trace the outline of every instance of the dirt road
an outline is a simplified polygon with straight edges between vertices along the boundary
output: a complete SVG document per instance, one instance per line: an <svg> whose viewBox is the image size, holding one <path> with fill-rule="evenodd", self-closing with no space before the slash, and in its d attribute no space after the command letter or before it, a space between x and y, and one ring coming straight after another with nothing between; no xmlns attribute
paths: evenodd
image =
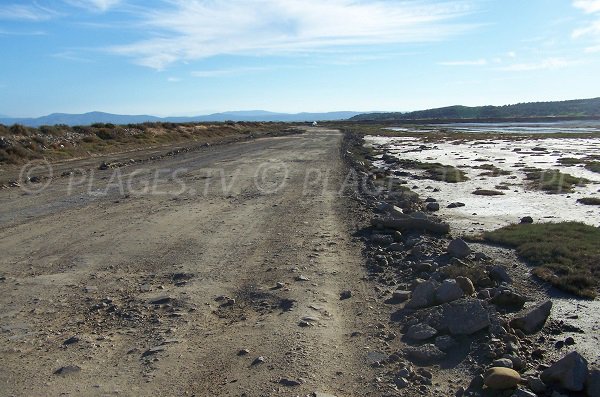
<svg viewBox="0 0 600 397"><path fill-rule="evenodd" d="M355 214L352 200L338 193L347 175L339 154L341 135L338 131L316 130L301 135L264 139L211 148L145 164L59 178L42 191L26 195L21 189L0 190L0 395L98 395L295 396L319 392L342 396L377 395L371 388L373 373L367 362L370 342L364 331L373 328L373 313L367 308L374 297L364 278L360 242L352 238ZM351 290L352 298L339 299L343 290Z"/></svg>

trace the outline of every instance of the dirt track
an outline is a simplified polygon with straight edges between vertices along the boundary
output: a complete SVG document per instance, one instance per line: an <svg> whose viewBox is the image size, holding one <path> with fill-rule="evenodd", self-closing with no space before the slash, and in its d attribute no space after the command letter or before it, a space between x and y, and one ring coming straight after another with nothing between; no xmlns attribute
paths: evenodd
<svg viewBox="0 0 600 397"><path fill-rule="evenodd" d="M370 342L364 330L372 330L377 312L368 309L374 293L364 280L360 242L353 238L356 214L352 200L339 194L347 173L339 154L341 134L335 131L317 130L301 135L256 140L192 152L154 162L95 172L93 179L89 176L62 177L40 193L26 195L19 189L0 190L0 356L0 395L99 395L294 396L320 392L343 396L380 395L371 389L373 373L366 360ZM342 290L352 290L351 299L339 300ZM301 382L300 386L286 386L281 378ZM146 180L153 194L141 192ZM264 357L264 363L251 365L258 356ZM250 354L238 356L240 349L247 349ZM62 367L67 367L63 374L53 374ZM77 185L69 191L69 181Z"/></svg>

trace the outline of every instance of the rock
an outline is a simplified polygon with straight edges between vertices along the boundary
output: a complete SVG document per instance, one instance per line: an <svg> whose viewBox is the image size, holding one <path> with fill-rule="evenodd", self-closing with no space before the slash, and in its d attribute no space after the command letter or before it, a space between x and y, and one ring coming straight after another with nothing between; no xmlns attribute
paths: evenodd
<svg viewBox="0 0 600 397"><path fill-rule="evenodd" d="M501 358L503 359L498 359L493 361L492 364L493 367L501 367L513 369L513 361L507 358Z"/></svg>
<svg viewBox="0 0 600 397"><path fill-rule="evenodd" d="M403 210L400 208L391 204L383 202L381 202L376 207L379 212L387 214L393 217L400 217L404 215Z"/></svg>
<svg viewBox="0 0 600 397"><path fill-rule="evenodd" d="M530 216L526 216L522 218L521 217L520 223L523 224L532 224L534 221L532 217Z"/></svg>
<svg viewBox="0 0 600 397"><path fill-rule="evenodd" d="M258 356L251 364L252 366L264 363L265 362L265 358L262 356Z"/></svg>
<svg viewBox="0 0 600 397"><path fill-rule="evenodd" d="M418 284L413 291L411 300L407 302L406 307L409 308L419 308L428 307L433 305L435 297L435 293L440 284L434 280L428 280Z"/></svg>
<svg viewBox="0 0 600 397"><path fill-rule="evenodd" d="M586 382L586 392L588 397L595 397L600 396L600 369L593 369L589 371L589 373Z"/></svg>
<svg viewBox="0 0 600 397"><path fill-rule="evenodd" d="M475 390L479 390L483 388L484 384L484 376L480 374L476 376L471 380L469 384L468 389Z"/></svg>
<svg viewBox="0 0 600 397"><path fill-rule="evenodd" d="M574 351L564 357L542 372L541 379L546 383L557 383L563 388L570 391L582 391L588 374L587 361L578 353Z"/></svg>
<svg viewBox="0 0 600 397"><path fill-rule="evenodd" d="M444 303L451 302L463 297L464 293L462 289L454 279L447 279L442 282L440 287L436 291L436 300L440 303Z"/></svg>
<svg viewBox="0 0 600 397"><path fill-rule="evenodd" d="M442 335L435 338L435 346L437 347L441 350L445 352L446 352L458 346L458 344L451 336L447 335Z"/></svg>
<svg viewBox="0 0 600 397"><path fill-rule="evenodd" d="M425 208L428 211L432 212L439 211L440 209L440 204L436 202L428 202Z"/></svg>
<svg viewBox="0 0 600 397"><path fill-rule="evenodd" d="M512 280L506 269L502 266L496 265L497 266L492 266L489 270L489 275L491 279L497 281L497 282L512 283Z"/></svg>
<svg viewBox="0 0 600 397"><path fill-rule="evenodd" d="M405 213L403 216L394 218L390 217L380 218L376 218L372 220L372 224L375 226L379 225L388 228L401 231L425 231L436 234L447 234L450 230L449 224L441 222L414 214L406 215Z"/></svg>
<svg viewBox="0 0 600 397"><path fill-rule="evenodd" d="M249 354L250 352L250 351L246 349L242 349L238 351L237 355L240 356L245 356Z"/></svg>
<svg viewBox="0 0 600 397"><path fill-rule="evenodd" d="M538 394L541 394L545 392L547 388L546 384L539 378L535 377L530 379L529 380L527 384L530 389L534 392Z"/></svg>
<svg viewBox="0 0 600 397"><path fill-rule="evenodd" d="M521 389L517 389L512 395L511 397L536 397L536 394L531 392L527 390Z"/></svg>
<svg viewBox="0 0 600 397"><path fill-rule="evenodd" d="M166 350L167 349L163 346L157 346L150 348L143 353L142 352L142 357L146 357L162 352Z"/></svg>
<svg viewBox="0 0 600 397"><path fill-rule="evenodd" d="M428 203L435 203L438 201L435 198L429 197L425 199L425 202Z"/></svg>
<svg viewBox="0 0 600 397"><path fill-rule="evenodd" d="M403 244L402 243L394 242L387 247L388 251L395 252L401 252L405 250L405 248Z"/></svg>
<svg viewBox="0 0 600 397"><path fill-rule="evenodd" d="M80 341L80 338L77 336L72 336L63 342L63 345L69 345L74 344Z"/></svg>
<svg viewBox="0 0 600 397"><path fill-rule="evenodd" d="M453 335L469 335L488 327L490 323L488 312L483 306L480 300L474 299L466 299L457 302L453 302L445 309L443 314L444 318L443 320L449 331Z"/></svg>
<svg viewBox="0 0 600 397"><path fill-rule="evenodd" d="M492 303L498 306L511 307L517 308L521 309L524 305L526 301L526 298L519 294L509 290L502 290L491 299L491 303Z"/></svg>
<svg viewBox="0 0 600 397"><path fill-rule="evenodd" d="M511 327L521 330L527 334L532 334L540 330L544 325L548 317L549 317L552 306L552 301L548 300L532 309L522 316L516 317L512 320L510 322Z"/></svg>
<svg viewBox="0 0 600 397"><path fill-rule="evenodd" d="M408 330L406 334L408 338L416 341L420 341L428 339L436 335L437 334L437 330L430 326L426 324L421 323L421 324L412 325Z"/></svg>
<svg viewBox="0 0 600 397"><path fill-rule="evenodd" d="M285 378L281 378L278 383L282 385L288 387L292 387L299 386L303 383L297 380Z"/></svg>
<svg viewBox="0 0 600 397"><path fill-rule="evenodd" d="M474 294L475 292L475 288L472 282L468 277L459 276L455 278L455 279L460 288L464 291L463 292L466 296L470 296Z"/></svg>
<svg viewBox="0 0 600 397"><path fill-rule="evenodd" d="M519 373L509 368L499 367L492 367L485 373L484 378L484 383L488 388L496 390L502 390L511 389L517 387L521 381L521 377Z"/></svg>
<svg viewBox="0 0 600 397"><path fill-rule="evenodd" d="M400 303L405 301L409 299L411 294L411 291L397 290L392 293L392 298L394 302L396 302Z"/></svg>
<svg viewBox="0 0 600 397"><path fill-rule="evenodd" d="M148 303L158 305L162 304L166 304L172 302L174 299L171 297L167 295L163 295L150 299Z"/></svg>
<svg viewBox="0 0 600 397"><path fill-rule="evenodd" d="M370 236L370 241L375 244L382 245L386 246L391 244L395 241L394 240L393 236L389 235L378 234L374 234Z"/></svg>
<svg viewBox="0 0 600 397"><path fill-rule="evenodd" d="M448 205L447 208L455 208L464 207L465 205L464 203L460 202L455 202Z"/></svg>
<svg viewBox="0 0 600 397"><path fill-rule="evenodd" d="M81 371L80 367L76 365L68 365L60 368L55 371L54 374L64 376L73 374L77 373Z"/></svg>
<svg viewBox="0 0 600 397"><path fill-rule="evenodd" d="M352 297L352 292L349 290L345 290L340 293L340 300L343 300L348 299Z"/></svg>
<svg viewBox="0 0 600 397"><path fill-rule="evenodd" d="M575 345L575 341L573 337L567 337L564 342L564 343L566 346L570 346Z"/></svg>
<svg viewBox="0 0 600 397"><path fill-rule="evenodd" d="M295 280L298 281L302 282L309 281L311 280L307 277L303 275L299 275L295 277Z"/></svg>
<svg viewBox="0 0 600 397"><path fill-rule="evenodd" d="M412 360L418 363L424 364L428 364L445 358L445 353L443 352L433 344L427 344L417 347L410 347L406 348L407 356Z"/></svg>
<svg viewBox="0 0 600 397"><path fill-rule="evenodd" d="M471 249L469 247L462 239L459 238L452 240L449 244L447 248L447 252L453 257L457 258L462 259L466 257L471 253Z"/></svg>
<svg viewBox="0 0 600 397"><path fill-rule="evenodd" d="M398 388L402 389L408 387L410 384L406 378L400 376L398 376L394 378L394 383Z"/></svg>

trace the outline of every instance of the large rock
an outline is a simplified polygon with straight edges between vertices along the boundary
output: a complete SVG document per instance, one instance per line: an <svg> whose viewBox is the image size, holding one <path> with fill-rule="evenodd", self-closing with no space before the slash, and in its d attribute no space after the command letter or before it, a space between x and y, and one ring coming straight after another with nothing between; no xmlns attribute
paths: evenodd
<svg viewBox="0 0 600 397"><path fill-rule="evenodd" d="M524 305L526 301L525 297L519 294L509 290L502 290L491 299L492 303L498 306L510 307L517 308L521 309Z"/></svg>
<svg viewBox="0 0 600 397"><path fill-rule="evenodd" d="M501 390L512 389L518 386L521 381L521 377L519 373L513 369L502 367L491 367L485 374L484 379L484 383L488 388L496 390Z"/></svg>
<svg viewBox="0 0 600 397"><path fill-rule="evenodd" d="M415 347L410 347L406 349L407 354L410 359L415 362L421 364L428 364L437 361L442 360L447 355L443 352L433 344L426 344L421 346Z"/></svg>
<svg viewBox="0 0 600 397"><path fill-rule="evenodd" d="M466 257L472 253L471 249L462 239L459 238L452 240L449 244L447 248L447 252L453 257L461 259Z"/></svg>
<svg viewBox="0 0 600 397"><path fill-rule="evenodd" d="M544 325L551 312L552 305L552 301L548 300L532 309L523 316L515 317L510 323L511 327L519 329L528 334L532 334L540 330Z"/></svg>
<svg viewBox="0 0 600 397"><path fill-rule="evenodd" d="M450 230L450 226L446 223L441 222L434 219L417 214L414 214L390 217L376 218L371 221L374 226L380 226L401 231L424 231L436 234L447 234Z"/></svg>
<svg viewBox="0 0 600 397"><path fill-rule="evenodd" d="M600 370L594 369L589 372L588 377L586 383L586 392L588 397L600 396Z"/></svg>
<svg viewBox="0 0 600 397"><path fill-rule="evenodd" d="M574 351L564 357L542 372L541 379L546 383L556 383L566 390L575 391L583 391L588 372L587 361L578 353Z"/></svg>
<svg viewBox="0 0 600 397"><path fill-rule="evenodd" d="M454 279L463 291L466 296L469 296L475 293L475 288L472 281L467 277L459 276Z"/></svg>
<svg viewBox="0 0 600 397"><path fill-rule="evenodd" d="M497 281L497 282L512 283L512 280L505 267L498 265L494 266L492 266L489 270L489 275L491 279Z"/></svg>
<svg viewBox="0 0 600 397"><path fill-rule="evenodd" d="M406 307L414 309L432 306L434 303L435 297L435 293L440 284L434 280L429 280L420 283L416 286L412 294L411 300L407 302Z"/></svg>
<svg viewBox="0 0 600 397"><path fill-rule="evenodd" d="M377 205L377 210L381 212L389 215L393 217L400 217L404 215L404 213L402 209L392 204L384 202L382 202Z"/></svg>
<svg viewBox="0 0 600 397"><path fill-rule="evenodd" d="M437 302L441 303L445 303L454 301L463 297L464 293L460 286L458 284L456 280L452 279L448 279L443 281L441 286L437 289L436 294L436 298Z"/></svg>
<svg viewBox="0 0 600 397"><path fill-rule="evenodd" d="M425 340L431 338L437 334L437 330L430 326L426 324L418 324L410 326L406 334L408 338L416 341L420 341Z"/></svg>
<svg viewBox="0 0 600 397"><path fill-rule="evenodd" d="M488 312L479 299L467 299L451 303L444 309L443 316L443 322L452 335L470 335L487 327L491 324Z"/></svg>

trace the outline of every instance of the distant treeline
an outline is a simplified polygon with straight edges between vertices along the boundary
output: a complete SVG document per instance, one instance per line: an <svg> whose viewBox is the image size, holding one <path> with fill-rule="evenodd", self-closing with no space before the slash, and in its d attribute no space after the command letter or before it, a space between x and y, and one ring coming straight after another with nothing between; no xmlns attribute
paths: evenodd
<svg viewBox="0 0 600 397"><path fill-rule="evenodd" d="M490 119L494 120L513 119L567 118L571 119L584 118L600 118L600 97L591 99L585 99L551 102L537 102L498 106L483 106L471 107L459 105L425 110L403 113L399 112L362 114L352 117L351 121L374 121L381 122L385 121L436 120L483 120Z"/></svg>

